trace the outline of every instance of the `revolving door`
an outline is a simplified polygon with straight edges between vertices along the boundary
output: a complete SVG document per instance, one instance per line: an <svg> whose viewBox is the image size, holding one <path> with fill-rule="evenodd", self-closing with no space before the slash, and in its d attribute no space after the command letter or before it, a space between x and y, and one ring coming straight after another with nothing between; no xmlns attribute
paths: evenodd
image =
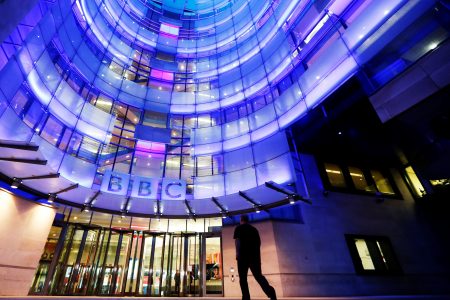
<svg viewBox="0 0 450 300"><path fill-rule="evenodd" d="M47 260L42 260L30 291L31 295L60 295L145 296L199 296L208 294L205 287L210 278L204 276L210 261L205 262L205 242L207 233L183 232L158 232L127 230L120 230L109 228L94 227L80 224L68 224L63 229L54 253L51 263ZM221 278L222 269L219 274L216 270L215 280ZM47 271L45 277L41 270L45 267ZM215 261L221 261L220 257L215 257Z"/></svg>

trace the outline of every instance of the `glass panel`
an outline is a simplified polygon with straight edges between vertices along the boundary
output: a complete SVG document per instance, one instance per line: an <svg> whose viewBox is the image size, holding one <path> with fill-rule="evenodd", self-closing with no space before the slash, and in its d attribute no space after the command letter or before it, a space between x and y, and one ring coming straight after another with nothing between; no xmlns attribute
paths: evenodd
<svg viewBox="0 0 450 300"><path fill-rule="evenodd" d="M117 271L116 276L115 289L113 293L111 294L121 294L124 282L124 275L126 271L125 269L127 264L127 259L129 252L130 249L132 245L132 233L125 233L127 234L123 234L119 255L118 262L116 269Z"/></svg>
<svg viewBox="0 0 450 300"><path fill-rule="evenodd" d="M81 211L78 209L72 209L70 216L69 222L74 223L87 224L90 222L91 218L91 212Z"/></svg>
<svg viewBox="0 0 450 300"><path fill-rule="evenodd" d="M104 213L94 212L92 217L91 224L96 225L103 227L109 228L110 227L112 215L110 214Z"/></svg>
<svg viewBox="0 0 450 300"><path fill-rule="evenodd" d="M411 166L405 168L406 177L408 182L414 193L416 197L423 197L426 193L424 188L416 174L414 170Z"/></svg>
<svg viewBox="0 0 450 300"><path fill-rule="evenodd" d="M346 187L344 176L341 169L337 164L326 163L324 164L326 173L331 186L336 187Z"/></svg>
<svg viewBox="0 0 450 300"><path fill-rule="evenodd" d="M162 280L164 279L162 265L163 260L164 242L164 235L160 236L155 236L155 245L153 265L153 269L149 269L153 277L153 280L150 280L151 289L150 294L152 296L159 296L162 285ZM167 254L164 260L167 261Z"/></svg>
<svg viewBox="0 0 450 300"><path fill-rule="evenodd" d="M375 270L375 268L366 243L364 239L354 239L354 242L358 252L358 254L361 260L362 266L364 270Z"/></svg>
<svg viewBox="0 0 450 300"><path fill-rule="evenodd" d="M44 251L39 262L39 265L34 278L33 284L30 290L30 293L33 294L41 293L43 290L45 281L48 271L49 266L53 258L56 248L57 243L61 233L62 228L60 227L52 226L46 243L44 249Z"/></svg>
<svg viewBox="0 0 450 300"><path fill-rule="evenodd" d="M384 194L395 194L393 189L389 182L389 181L380 171L376 170L371 170L370 172L378 190L380 192Z"/></svg>
<svg viewBox="0 0 450 300"><path fill-rule="evenodd" d="M205 239L205 251L206 263L205 261L206 269L206 285L205 283L206 290L206 294L222 294L222 272L221 249L221 244L220 237L210 237Z"/></svg>
<svg viewBox="0 0 450 300"><path fill-rule="evenodd" d="M188 241L188 253L187 262L186 277L184 280L183 286L185 287L185 295L200 295L200 290L199 279L200 273L199 269L200 253L201 246L200 241L200 236L199 234L187 237Z"/></svg>
<svg viewBox="0 0 450 300"><path fill-rule="evenodd" d="M171 219L169 220L169 224L168 231L171 232L185 232L186 230L186 219Z"/></svg>
<svg viewBox="0 0 450 300"><path fill-rule="evenodd" d="M59 283L59 294L65 294L71 291L68 290L69 284L76 278L71 278L75 262L78 255L79 250L84 232L84 230L76 229L73 237L72 242L65 265L64 271L62 275L62 279Z"/></svg>
<svg viewBox="0 0 450 300"><path fill-rule="evenodd" d="M152 287L153 282L151 268L151 257L153 240L154 236L144 236L144 246L142 256L142 261L140 279L140 283L138 293L141 295L147 295Z"/></svg>
<svg viewBox="0 0 450 300"><path fill-rule="evenodd" d="M74 273L75 280L73 280L72 285L72 294L85 294L91 274L91 271L93 267L95 255L96 253L100 235L100 230L89 230L87 234L84 246L82 255L79 263L76 267Z"/></svg>
<svg viewBox="0 0 450 300"><path fill-rule="evenodd" d="M87 294L90 295L97 294L98 287L101 282L101 276L106 255L108 242L111 231L109 230L102 230L100 234L100 240L99 249L96 254L95 259L95 264L92 269L91 276L92 277L89 282Z"/></svg>
<svg viewBox="0 0 450 300"><path fill-rule="evenodd" d="M364 174L361 169L354 167L349 167L350 176L351 176L353 183L356 189L360 190L365 191L375 192L376 191L374 186L369 186L365 177Z"/></svg>
<svg viewBox="0 0 450 300"><path fill-rule="evenodd" d="M171 261L169 262L167 278L168 281L166 286L167 292L166 296L170 295L171 296L179 296L182 291L181 288L181 283L182 277L181 275L184 271L182 266L184 265L184 245L182 237L178 236L172 236L171 247Z"/></svg>
<svg viewBox="0 0 450 300"><path fill-rule="evenodd" d="M216 218L211 218L205 219L205 227L207 232L216 232L221 230L222 222L222 218L218 217Z"/></svg>
<svg viewBox="0 0 450 300"><path fill-rule="evenodd" d="M35 275L33 285L30 291L30 294L35 294L40 293L42 292L44 287L45 279L47 275L50 264L49 262L41 262L39 265Z"/></svg>
<svg viewBox="0 0 450 300"><path fill-rule="evenodd" d="M125 293L134 293L136 289L137 280L138 272L141 251L142 236L142 232L134 231L133 235L133 239L130 258L129 259L127 274Z"/></svg>
<svg viewBox="0 0 450 300"><path fill-rule="evenodd" d="M65 267L64 263L65 257L66 257L69 250L71 237L70 238L74 231L74 226L69 226L67 230L66 236L64 241L63 248L62 252L58 260L58 264L55 270L55 272L52 278L52 281L50 289L50 294L53 295L57 294L59 291L59 282L64 272Z"/></svg>
<svg viewBox="0 0 450 300"><path fill-rule="evenodd" d="M105 295L109 294L112 287L113 281L113 273L115 261L119 239L120 234L117 232L112 232L111 235L108 249L104 266L103 272L103 276L99 292L99 294Z"/></svg>

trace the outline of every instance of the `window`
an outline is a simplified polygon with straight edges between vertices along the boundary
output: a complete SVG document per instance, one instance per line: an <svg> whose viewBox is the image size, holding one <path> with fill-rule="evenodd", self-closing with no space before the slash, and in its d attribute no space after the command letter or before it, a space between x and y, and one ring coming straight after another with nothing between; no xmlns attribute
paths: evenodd
<svg viewBox="0 0 450 300"><path fill-rule="evenodd" d="M321 171L321 174L324 181L325 188L338 190L339 191L364 194L374 194L386 196L399 196L399 193L394 184L392 179L387 171L383 170L351 166L347 166L342 164L325 162Z"/></svg>
<svg viewBox="0 0 450 300"><path fill-rule="evenodd" d="M380 171L376 170L372 170L370 171L374 182L375 182L377 189L380 193L387 194L395 194L395 193L389 181Z"/></svg>
<svg viewBox="0 0 450 300"><path fill-rule="evenodd" d="M345 179L343 173L341 169L337 164L325 163L325 170L330 184L334 187L346 187Z"/></svg>
<svg viewBox="0 0 450 300"><path fill-rule="evenodd" d="M384 274L388 275L401 274L401 269L388 238L381 236L371 236L353 235L347 234L345 237L352 259L355 269L358 274Z"/></svg>
<svg viewBox="0 0 450 300"><path fill-rule="evenodd" d="M352 181L356 189L364 191L376 192L374 185L369 185L363 172L360 168L352 167L348 167Z"/></svg>
<svg viewBox="0 0 450 300"><path fill-rule="evenodd" d="M426 193L425 189L424 188L416 174L414 170L411 166L409 166L404 169L406 180L411 188L413 192L413 194L417 197L423 197Z"/></svg>

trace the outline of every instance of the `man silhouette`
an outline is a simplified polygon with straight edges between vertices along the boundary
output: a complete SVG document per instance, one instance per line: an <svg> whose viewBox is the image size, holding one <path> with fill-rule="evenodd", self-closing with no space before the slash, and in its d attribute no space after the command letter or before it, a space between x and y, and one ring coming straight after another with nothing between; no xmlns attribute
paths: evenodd
<svg viewBox="0 0 450 300"><path fill-rule="evenodd" d="M179 295L180 289L181 278L179 270L176 270L176 272L174 276L175 286L175 292L178 296Z"/></svg>
<svg viewBox="0 0 450 300"><path fill-rule="evenodd" d="M249 224L248 225L249 220L248 215L243 214L240 218L240 224L235 228L234 235L236 250L236 256L238 267L239 281L242 293L242 300L250 300L250 296L247 279L248 269L250 268L255 279L259 284L267 296L272 300L276 300L276 294L275 290L268 282L262 274L261 269L260 246L260 237L257 229Z"/></svg>

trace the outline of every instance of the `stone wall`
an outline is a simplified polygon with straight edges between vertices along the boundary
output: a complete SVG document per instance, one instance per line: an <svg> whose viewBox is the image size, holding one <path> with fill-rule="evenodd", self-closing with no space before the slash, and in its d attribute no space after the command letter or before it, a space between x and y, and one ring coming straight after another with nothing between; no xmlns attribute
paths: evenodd
<svg viewBox="0 0 450 300"><path fill-rule="evenodd" d="M33 203L22 199L0 189L0 295L10 296L15 295L27 295L42 253L54 218L56 210L52 208Z"/></svg>

